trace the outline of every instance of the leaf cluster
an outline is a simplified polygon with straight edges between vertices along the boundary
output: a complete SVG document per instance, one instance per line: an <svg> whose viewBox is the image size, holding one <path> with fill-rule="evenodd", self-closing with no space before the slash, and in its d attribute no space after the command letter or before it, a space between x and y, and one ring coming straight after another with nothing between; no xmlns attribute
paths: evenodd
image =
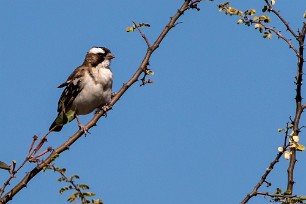
<svg viewBox="0 0 306 204"><path fill-rule="evenodd" d="M272 33L270 29L266 26L266 24L271 22L271 18L267 15L266 14L258 15L254 15L258 12L254 9L249 9L245 11L242 11L237 9L230 6L230 2L226 2L218 5L219 9L220 12L224 12L227 15L235 15L241 17L237 22L237 24L243 24L247 26L255 25L254 26L254 28L259 30L260 33L264 33L262 35L263 38L268 38L268 39L272 38ZM268 7L265 5L262 10L263 13L267 11L269 11Z"/></svg>
<svg viewBox="0 0 306 204"><path fill-rule="evenodd" d="M139 24L134 24L130 27L128 27L126 28L126 32L134 32L135 28L136 30L138 26L138 28L143 27L149 27L152 25L145 23L141 23Z"/></svg>
<svg viewBox="0 0 306 204"><path fill-rule="evenodd" d="M75 202L80 199L82 204L90 204L88 203L97 204L103 204L102 200L98 199L90 199L90 197L92 197L96 196L96 194L87 190L91 189L88 185L84 184L77 184L76 181L77 180L81 178L79 176L75 174L68 177L66 175L67 170L64 168L60 168L56 167L52 164L50 165L49 165L48 169L52 169L53 171L57 172L62 176L57 179L58 182L65 182L70 184L61 188L60 187L59 193L62 194L68 191L73 191L73 193L68 197L67 201L71 203L71 202Z"/></svg>
<svg viewBox="0 0 306 204"><path fill-rule="evenodd" d="M286 192L282 193L282 189L278 188L277 188L275 193L270 201L272 203L290 204L305 204L306 202L306 196L291 196L291 192L284 191Z"/></svg>

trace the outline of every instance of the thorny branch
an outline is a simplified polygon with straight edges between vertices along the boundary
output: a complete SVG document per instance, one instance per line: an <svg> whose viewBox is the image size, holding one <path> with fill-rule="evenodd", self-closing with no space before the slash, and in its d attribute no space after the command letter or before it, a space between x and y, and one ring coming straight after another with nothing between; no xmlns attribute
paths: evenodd
<svg viewBox="0 0 306 204"><path fill-rule="evenodd" d="M36 160L37 161L39 157L51 151L51 147L49 147L44 151L34 158L35 152L36 154L35 150L38 150L38 147L41 148L41 142L44 140L46 140L46 135L42 138L40 143L38 144L34 150L33 149L34 145L38 138L38 136L34 135L33 138L32 143L31 143L28 155L20 165L16 169L16 163L17 162L13 161L13 165L10 171L10 177L5 181L3 185L0 189L0 198L1 198L7 186L10 185L10 181L15 178L16 178L15 176L18 172L19 170L23 168L23 167L27 162Z"/></svg>
<svg viewBox="0 0 306 204"><path fill-rule="evenodd" d="M271 194L267 192L257 192L257 195L261 195L268 196L272 198L276 198L274 197L281 198L292 198L298 196L296 195L290 195L276 194Z"/></svg>
<svg viewBox="0 0 306 204"><path fill-rule="evenodd" d="M303 72L304 56L303 58L304 47L304 43L306 31L305 26L305 21L302 30L297 38L299 45L299 52L297 66L298 66L295 84L296 84L296 98L295 96L296 104L296 111L294 119L292 124L293 126L294 135L298 136L300 132L299 124L300 120L303 110L302 100L302 96L301 89L302 91ZM287 194L292 194L293 190L294 182L294 178L293 174L296 161L296 151L294 148L292 151L292 156L291 154L289 166L287 170L288 174L288 176L287 191L286 189Z"/></svg>
<svg viewBox="0 0 306 204"><path fill-rule="evenodd" d="M115 94L111 101L109 105L101 107L101 111L97 112L94 116L93 119L86 124L85 128L89 130L91 128L96 125L98 121L105 113L109 111L124 94L139 78L146 68L148 63L151 56L161 43L170 30L175 26L177 21L186 11L190 9L194 9L199 10L198 5L202 0L184 0L184 2L178 11L171 18L167 24L151 47L148 43L148 48L146 53L138 69L137 70L127 83L124 84L117 94ZM51 153L45 160L40 163L34 168L24 176L24 178L0 199L0 204L4 204L11 200L19 191L26 187L29 182L46 167L52 162L54 157L69 149L69 147L75 143L84 133L82 130L79 130L73 135L65 142Z"/></svg>
<svg viewBox="0 0 306 204"><path fill-rule="evenodd" d="M268 183L271 185L270 183L266 181L266 180L268 176L271 172L274 167L279 161L284 152L288 147L287 141L288 141L289 132L290 128L289 127L289 123L287 123L286 129L284 142L283 145L283 151L279 152L276 156L274 160L270 163L269 167L268 167L258 183L256 185L252 191L252 192L247 195L241 203L242 204L244 204L248 202L252 197L257 195L259 194L258 192L259 188L264 184L262 183Z"/></svg>
<svg viewBox="0 0 306 204"><path fill-rule="evenodd" d="M141 35L143 39L144 39L149 49L151 46L149 41L138 25L133 21L132 21L134 25Z"/></svg>
<svg viewBox="0 0 306 204"><path fill-rule="evenodd" d="M270 11L274 13L281 21L286 27L286 28L294 37L294 38L298 40L298 36L299 37L293 30L289 25L290 24L286 21L285 20L280 14L278 11L274 10L272 6L268 0L265 0L265 2L268 7L268 11Z"/></svg>
<svg viewBox="0 0 306 204"><path fill-rule="evenodd" d="M296 95L295 99L296 103L296 109L294 118L291 122L293 131L290 135L298 136L300 132L300 119L304 109L306 108L306 104L302 104L302 94L301 92L302 88L303 74L304 55L303 57L304 49L304 45L306 30L306 22L304 22L301 30L297 35L293 30L289 25L289 24L280 14L280 13L274 10L268 0L265 1L268 7L268 11L270 11L274 13L286 27L287 29L298 42L299 48L295 49L292 45L291 41L283 36L277 31L273 28L266 26L262 24L267 29L275 33L279 37L289 44L290 48L292 48L296 54L297 58L297 73L295 79L296 91ZM297 150L295 148L291 148L291 155L289 165L287 171L287 188L283 195L283 198L289 199L296 196L292 196L294 184L294 170L296 162L296 154ZM260 182L256 185L251 193L247 195L241 203L247 203L250 198L259 194L268 196L273 197L277 195L266 193L262 193L258 192L258 190L267 176L270 172L270 167L275 165L278 161L283 152L279 152L277 156L266 171L260 180ZM288 137L288 123L287 126L285 141L287 141ZM285 148L285 142L284 145Z"/></svg>
<svg viewBox="0 0 306 204"><path fill-rule="evenodd" d="M290 39L288 39L284 36L280 33L282 32L276 30L275 28L267 26L267 25L261 22L257 22L261 25L266 29L272 31L274 33L280 38L286 42L289 46L289 48L291 48L295 53L297 57L299 55L299 51L294 47Z"/></svg>

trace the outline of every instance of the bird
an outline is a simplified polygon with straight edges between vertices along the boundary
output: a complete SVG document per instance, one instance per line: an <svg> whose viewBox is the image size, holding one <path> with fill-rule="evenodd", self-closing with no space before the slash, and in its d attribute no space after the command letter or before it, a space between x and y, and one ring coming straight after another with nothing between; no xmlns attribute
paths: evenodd
<svg viewBox="0 0 306 204"><path fill-rule="evenodd" d="M83 63L73 71L66 81L58 86L59 89L65 87L59 99L57 110L58 114L48 131L60 132L63 127L66 124L76 118L80 129L81 129L86 133L87 131L81 123L78 116L89 114L99 107L109 104L112 96L112 87L113 79L112 72L110 68L111 60L116 57L107 47L92 47L87 53Z"/></svg>

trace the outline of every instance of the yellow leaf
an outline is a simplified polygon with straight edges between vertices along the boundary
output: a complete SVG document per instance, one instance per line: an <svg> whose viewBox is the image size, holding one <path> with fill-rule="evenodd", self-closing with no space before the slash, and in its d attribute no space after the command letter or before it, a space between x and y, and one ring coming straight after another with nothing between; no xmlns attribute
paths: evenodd
<svg viewBox="0 0 306 204"><path fill-rule="evenodd" d="M287 160L289 160L291 155L291 152L285 151L284 154L284 158Z"/></svg>
<svg viewBox="0 0 306 204"><path fill-rule="evenodd" d="M259 17L259 20L263 21L267 23L269 23L271 21L270 17L266 15L263 15Z"/></svg>
<svg viewBox="0 0 306 204"><path fill-rule="evenodd" d="M241 20L240 18L237 22L237 24L242 24L243 22L242 18Z"/></svg>
<svg viewBox="0 0 306 204"><path fill-rule="evenodd" d="M265 21L266 17L267 16L263 15L262 16L261 15L259 19L263 21L264 19Z"/></svg>
<svg viewBox="0 0 306 204"><path fill-rule="evenodd" d="M299 136L292 136L293 141L295 142L299 142Z"/></svg>
<svg viewBox="0 0 306 204"><path fill-rule="evenodd" d="M126 30L126 32L133 32L134 30L134 28L132 27L127 27Z"/></svg>
<svg viewBox="0 0 306 204"><path fill-rule="evenodd" d="M261 24L256 24L254 25L255 29L262 27L261 26Z"/></svg>
<svg viewBox="0 0 306 204"><path fill-rule="evenodd" d="M272 34L270 32L267 37L269 39L273 38L272 37Z"/></svg>
<svg viewBox="0 0 306 204"><path fill-rule="evenodd" d="M303 16L303 18L306 18L306 11Z"/></svg>
<svg viewBox="0 0 306 204"><path fill-rule="evenodd" d="M305 146L301 145L302 144L297 144L296 149L299 151L304 151L305 150Z"/></svg>
<svg viewBox="0 0 306 204"><path fill-rule="evenodd" d="M250 15L254 15L256 12L256 10L254 9L252 9L249 11Z"/></svg>
<svg viewBox="0 0 306 204"><path fill-rule="evenodd" d="M275 0L272 0L270 1L272 6L275 5Z"/></svg>
<svg viewBox="0 0 306 204"><path fill-rule="evenodd" d="M146 70L146 72L145 70L146 74L150 75L154 75L154 72L151 70Z"/></svg>

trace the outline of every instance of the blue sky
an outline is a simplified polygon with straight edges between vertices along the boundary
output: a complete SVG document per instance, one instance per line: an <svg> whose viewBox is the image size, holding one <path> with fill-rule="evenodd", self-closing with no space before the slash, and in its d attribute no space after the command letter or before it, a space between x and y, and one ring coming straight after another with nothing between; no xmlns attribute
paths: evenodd
<svg viewBox="0 0 306 204"><path fill-rule="evenodd" d="M172 30L150 60L151 68L156 74L150 78L155 82L142 88L136 84L123 96L106 118L101 119L88 136L82 138L56 160L56 166L67 168L68 175L79 174L81 183L87 183L95 194L107 204L131 203L135 204L210 203L239 203L257 182L277 153L277 147L283 143L283 135L277 132L278 128L283 127L295 111L294 77L296 72L296 57L286 44L274 36L271 40L262 39L259 33L252 28L236 24L237 19L218 12L217 5L220 1L204 2L200 4L201 12L189 11L178 21L183 22ZM106 46L117 56L112 63L115 93L131 77L138 67L146 51L146 44L138 33L126 33L125 29L133 22L151 24L150 28L142 29L152 43L183 1L172 0L136 1L53 1L21 2L1 1L0 12L1 35L0 58L2 63L0 71L1 107L1 161L8 163L15 159L20 164L26 156L33 135L43 136L56 116L57 102L62 90L57 88L83 60L86 53L92 46ZM58 175L50 171L37 175L10 203L64 203L70 194L59 195L58 190L65 185L57 182ZM298 0L293 3L286 1L276 1L276 7L295 30L301 27L305 10L305 2ZM282 159L268 180L273 183L269 192L286 187L286 170L288 162ZM53 133L49 136L47 146L57 147L76 131L77 125L74 120L59 133ZM296 193L305 194L305 153L299 153L296 171ZM242 1L232 1L232 6L243 10L251 8L261 10L263 1ZM32 164L21 170L16 181L36 165ZM249 203L268 203L269 199L255 198ZM0 184L8 177L7 172L0 170ZM273 26L283 29L276 19L272 18ZM91 119L91 114L80 118L85 123ZM301 144L305 142L302 131ZM301 125L306 124L302 117Z"/></svg>

